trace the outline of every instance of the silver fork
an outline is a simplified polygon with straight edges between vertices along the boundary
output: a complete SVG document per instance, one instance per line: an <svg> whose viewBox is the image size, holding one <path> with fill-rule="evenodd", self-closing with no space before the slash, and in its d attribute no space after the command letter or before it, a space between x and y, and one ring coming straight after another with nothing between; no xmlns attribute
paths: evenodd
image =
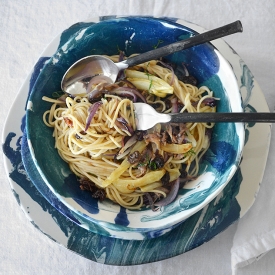
<svg viewBox="0 0 275 275"><path fill-rule="evenodd" d="M269 123L275 123L275 113L239 113L215 113L211 112L205 113L176 113L168 114L158 113L154 108L149 105L145 103L134 103L135 112L137 127L138 130L146 130L151 128L158 123L165 123L169 122L174 123L200 122L246 122Z"/></svg>

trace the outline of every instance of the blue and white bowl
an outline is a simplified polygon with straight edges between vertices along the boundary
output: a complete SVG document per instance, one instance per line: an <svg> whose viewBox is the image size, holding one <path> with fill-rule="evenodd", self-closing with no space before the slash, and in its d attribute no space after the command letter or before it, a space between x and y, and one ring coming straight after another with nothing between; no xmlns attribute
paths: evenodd
<svg viewBox="0 0 275 275"><path fill-rule="evenodd" d="M192 29L166 19L159 19L147 17L122 17L107 20L97 23L83 23L80 29L73 26L70 31L77 30L68 40L49 60L40 73L34 86L28 102L26 131L28 143L34 163L42 178L55 197L71 211L88 224L92 223L110 232L112 237L131 239L140 239L151 238L162 235L167 232L204 207L220 193L235 173L240 161L244 144L244 128L242 123L222 123L216 124L212 135L211 146L200 163L200 176L195 180L188 183L179 193L175 201L169 205L163 207L158 211L154 212L149 209L138 211L127 210L109 201L99 202L91 197L89 192L80 190L77 179L70 170L68 164L63 161L54 147L54 140L51 129L44 124L42 118L44 112L49 109L50 104L42 100L42 96L52 97L53 93L61 90L60 83L65 72L74 62L85 56L95 54L117 54L117 48L125 51L126 55L145 52L150 50L161 41L161 45L166 45L191 36L195 33ZM240 91L234 73L229 64L223 57L209 42L172 55L166 58L176 64L185 63L191 75L196 77L200 85L207 85L220 100L217 107L217 112L243 112ZM64 33L64 37L69 33Z"/></svg>

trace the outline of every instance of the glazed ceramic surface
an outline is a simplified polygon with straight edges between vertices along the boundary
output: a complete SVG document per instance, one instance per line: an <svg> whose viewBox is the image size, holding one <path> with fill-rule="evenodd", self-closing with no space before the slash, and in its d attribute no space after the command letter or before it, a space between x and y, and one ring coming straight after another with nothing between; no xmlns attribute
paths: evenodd
<svg viewBox="0 0 275 275"><path fill-rule="evenodd" d="M187 184L180 192L176 200L168 206L163 207L158 211L154 212L149 209L138 211L127 210L109 201L99 202L91 197L89 192L80 190L76 176L72 174L67 164L60 157L54 146L54 140L52 136L52 129L47 127L42 120L43 113L50 108L50 104L42 100L43 95L50 97L55 93L60 91L60 82L65 72L75 61L89 54L117 54L118 48L125 51L126 55L150 50L159 44L165 45L193 35L194 31L182 25L163 19L133 17L129 18L110 19L96 24L84 23L66 31L70 36L45 64L34 85L28 103L26 132L30 151L37 169L49 188L60 201L85 222L86 228L90 223L95 223L111 233L111 235L119 238L136 239L150 238L162 235L187 218L198 211L218 195L234 174L241 158L244 139L244 128L242 123L220 123L215 126L212 136L210 148L204 157L200 165L200 176L195 180ZM198 79L199 86L204 85L208 86L220 100L217 108L219 112L242 111L240 92L234 73L228 63L216 49L210 44L205 44L168 56L167 60L175 64L185 63L190 73Z"/></svg>
<svg viewBox="0 0 275 275"><path fill-rule="evenodd" d="M21 208L32 223L48 237L80 255L97 262L114 265L132 265L162 260L185 252L207 242L245 214L254 202L261 182L268 153L270 138L270 124L245 124L246 138L242 162L230 182L214 201L208 204L201 210L170 232L160 237L149 240L135 241L121 240L100 235L92 232L78 225L78 220L71 216L67 208L58 200L57 211L37 190L36 185L42 185L37 189L41 191L45 185L45 193L48 188L41 178L29 155L25 136L22 138L25 127L25 103L28 99L29 93L43 65L55 51L63 37L67 36L67 30L61 36L57 37L44 52L22 87L9 113L3 133L3 141L4 161L12 190ZM214 44L230 63L236 73L243 98L245 112L268 112L268 108L260 88L249 69L237 53L222 40L217 40ZM200 32L205 29L182 20L171 19ZM262 154L254 154L255 150L260 150ZM26 165L26 169L23 165L21 152ZM47 193L42 194L47 197Z"/></svg>

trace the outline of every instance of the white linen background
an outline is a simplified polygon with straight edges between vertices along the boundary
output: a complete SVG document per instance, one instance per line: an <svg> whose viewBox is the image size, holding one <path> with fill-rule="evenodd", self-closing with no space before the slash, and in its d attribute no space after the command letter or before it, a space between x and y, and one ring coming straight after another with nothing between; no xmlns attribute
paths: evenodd
<svg viewBox="0 0 275 275"><path fill-rule="evenodd" d="M275 25L274 12L275 4L274 0L261 1L257 0L240 1L236 0L150 0L69 0L46 0L42 1L28 0L0 0L0 121L2 130L8 111L24 80L43 50L54 37L68 27L77 22L100 15L148 15L178 17L199 24L207 29L211 29L240 19L243 24L244 32L224 38L237 52L244 60L254 75L266 97L270 109L273 110L275 105L274 89L275 63ZM217 236L209 242L189 252L164 261L136 266L123 267L107 266L90 261L72 252L52 241L36 229L25 217L18 205L10 189L8 180L3 165L0 165L1 190L0 195L0 274L145 274L215 274L228 275L235 273L231 269L231 260L236 269L235 274L239 275L254 274L274 275L275 241L275 225L273 211L275 204L275 193L273 189L275 156L274 126L269 155L266 170L260 190L254 205L242 219ZM266 211L269 218L264 218ZM259 257L267 251L266 255Z"/></svg>

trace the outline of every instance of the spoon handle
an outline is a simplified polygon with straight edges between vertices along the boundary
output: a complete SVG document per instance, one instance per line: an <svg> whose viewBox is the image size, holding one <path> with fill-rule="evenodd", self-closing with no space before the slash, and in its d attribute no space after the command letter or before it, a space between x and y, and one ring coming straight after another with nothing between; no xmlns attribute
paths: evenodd
<svg viewBox="0 0 275 275"><path fill-rule="evenodd" d="M210 113L184 113L170 114L171 118L171 122L175 123L198 122L216 122L214 123L221 122L245 122L270 123L274 123L275 121L275 113L267 113L269 112L263 113L214 113L208 112Z"/></svg>
<svg viewBox="0 0 275 275"><path fill-rule="evenodd" d="M172 53L180 51L197 45L235 33L243 31L242 25L240 21L236 21L229 24L209 31L196 35L184 40L170 44L171 45L164 46L150 51L127 59L125 62L130 67L136 65L171 54Z"/></svg>

